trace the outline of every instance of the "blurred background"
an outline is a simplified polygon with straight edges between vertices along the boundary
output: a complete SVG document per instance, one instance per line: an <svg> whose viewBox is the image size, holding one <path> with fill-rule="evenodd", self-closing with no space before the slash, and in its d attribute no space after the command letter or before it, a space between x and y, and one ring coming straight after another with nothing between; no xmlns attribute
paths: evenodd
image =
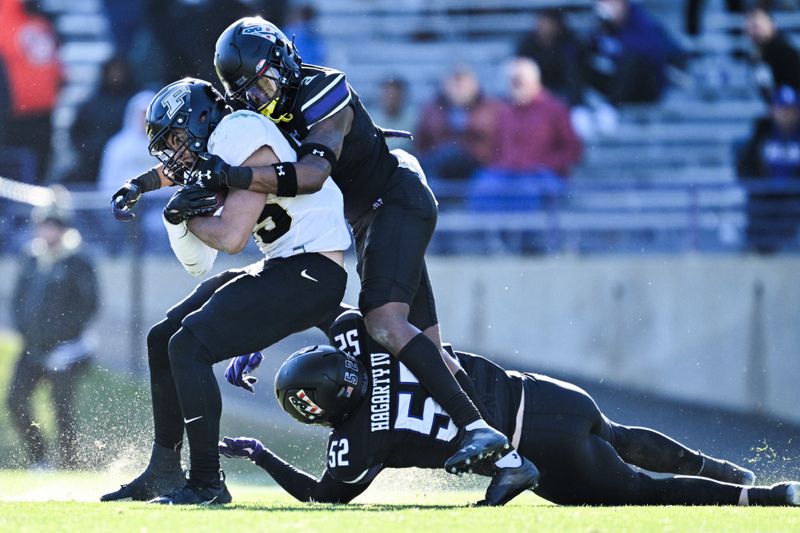
<svg viewBox="0 0 800 533"><path fill-rule="evenodd" d="M67 292L65 310L55 309L33 329L53 327L73 312L81 315L89 357L62 387L58 368L43 371L30 420L56 441L35 457L7 427L20 419L17 393L0 414L0 466L106 467L132 450L147 450L150 437L145 341L147 329L196 285L172 256L159 214L169 192L148 194L131 225L114 221L109 208L110 195L124 180L153 166L143 128L144 111L155 90L187 74L217 82L212 66L214 40L229 23L244 15L261 14L294 36L303 61L344 70L379 126L414 131L414 141L390 141L418 156L441 206L438 227L427 256L445 338L460 348L492 357L508 368L548 373L584 385L612 419L662 430L705 452L744 462L769 477L800 477L797 381L800 377L800 53L800 1L691 0L159 0L0 0L0 176L30 185L56 187L54 192L0 180L0 389L8 398L23 333L14 294L42 283L25 278L25 260L41 241L43 219L78 241L95 304L81 303ZM275 368L294 349L324 340L318 332L306 332L268 349L256 396L225 386L225 431L249 432L319 472L322 464L321 432L296 427L276 407L269 388ZM218 258L217 271L258 260L254 245L241 255ZM45 400L47 390L76 397L71 410ZM31 205L53 205L68 215L33 215ZM355 303L358 287L351 255L349 300ZM76 424L56 431L57 421L72 416ZM39 290L37 302L51 303L50 292Z"/></svg>

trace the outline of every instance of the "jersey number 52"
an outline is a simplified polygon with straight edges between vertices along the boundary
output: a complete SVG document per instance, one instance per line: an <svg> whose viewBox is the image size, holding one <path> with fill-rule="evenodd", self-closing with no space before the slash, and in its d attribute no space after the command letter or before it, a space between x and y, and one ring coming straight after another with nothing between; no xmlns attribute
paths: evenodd
<svg viewBox="0 0 800 533"><path fill-rule="evenodd" d="M348 439L344 438L343 439L335 440L331 442L328 454L328 466L332 468L339 466L349 466L349 461L346 457L349 451L349 443Z"/></svg>

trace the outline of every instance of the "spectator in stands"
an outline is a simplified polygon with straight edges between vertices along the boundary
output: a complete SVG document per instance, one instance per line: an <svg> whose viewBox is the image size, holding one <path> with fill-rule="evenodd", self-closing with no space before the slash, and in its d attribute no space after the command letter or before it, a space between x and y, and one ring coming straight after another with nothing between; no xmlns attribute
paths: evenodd
<svg viewBox="0 0 800 533"><path fill-rule="evenodd" d="M316 28L316 23L317 13L313 5L307 3L295 7L291 12L288 22L283 28L284 33L288 36L293 38L298 49L302 51L302 59L304 63L316 65L327 65L327 49L324 41Z"/></svg>
<svg viewBox="0 0 800 533"><path fill-rule="evenodd" d="M495 143L495 103L482 92L477 77L473 71L462 65L458 65L442 80L440 93L423 108L415 136L415 146L422 164L430 179L464 180L492 159Z"/></svg>
<svg viewBox="0 0 800 533"><path fill-rule="evenodd" d="M685 6L685 25L686 33L693 36L698 36L701 32L702 26L701 21L702 17L702 13L706 0L687 0ZM741 13L744 8L744 0L725 0L725 5L728 12L735 13Z"/></svg>
<svg viewBox="0 0 800 533"><path fill-rule="evenodd" d="M517 46L517 56L532 58L539 67L543 84L547 89L567 101L570 107L581 105L584 100L584 83L581 66L584 62L582 46L567 26L560 10L554 9L547 9L537 13L535 25L532 31L524 36Z"/></svg>
<svg viewBox="0 0 800 533"><path fill-rule="evenodd" d="M527 58L514 58L507 67L507 81L509 88L509 99L497 105L496 126L496 148L491 166L477 173L470 187L469 202L472 208L482 210L537 209L545 201L558 196L563 188L563 180L580 160L582 153L582 145L571 124L568 108L561 101L542 86L537 63Z"/></svg>
<svg viewBox="0 0 800 533"><path fill-rule="evenodd" d="M800 90L800 54L791 46L786 38L777 28L765 2L759 1L749 6L746 12L745 25L745 32L753 42L760 63L756 68L756 79L763 97L769 102L775 87L787 85L792 87L796 90Z"/></svg>
<svg viewBox="0 0 800 533"><path fill-rule="evenodd" d="M121 177L139 175L153 166L153 159L148 150L149 140L145 132L146 110L155 93L151 91L143 91L133 96L126 106L122 128L112 136L103 150L97 185L98 190L109 196L120 187ZM161 210L174 191L165 187L148 194L149 204L159 207L155 209L149 209L143 212L144 235L153 236L164 235ZM106 242L117 242L124 237L115 240L114 236L122 235L130 229L121 224L109 225L103 224L99 226L105 234ZM102 212L101 218L106 220L108 213Z"/></svg>
<svg viewBox="0 0 800 533"><path fill-rule="evenodd" d="M115 50L127 60L130 66L132 86L136 88L163 86L172 76L168 75L164 47L155 34L155 27L150 18L151 12L147 4L155 0L133 2L129 0L104 0L106 14L114 43Z"/></svg>
<svg viewBox="0 0 800 533"><path fill-rule="evenodd" d="M147 17L158 40L158 54L166 60L166 73L169 80L187 76L210 80L217 79L212 60L217 38L227 26L239 18L257 13L262 14L261 5L275 3L249 0L150 0Z"/></svg>
<svg viewBox="0 0 800 533"><path fill-rule="evenodd" d="M77 166L71 173L69 181L95 185L98 177L98 170L103 148L114 133L120 129L125 108L133 89L131 81L129 65L124 57L118 55L109 59L103 67L100 87L97 92L79 107L70 132L72 142L77 154Z"/></svg>
<svg viewBox="0 0 800 533"><path fill-rule="evenodd" d="M668 85L667 70L669 64L679 62L683 57L683 52L660 22L640 5L629 0L596 0L595 6L599 22L590 39L587 74L591 85L603 94L614 105L629 103L650 103L659 101Z"/></svg>
<svg viewBox="0 0 800 533"><path fill-rule="evenodd" d="M58 44L55 31L47 19L29 12L23 0L3 0L0 4L0 20L4 26L0 36L0 62L6 78L10 103L10 118L0 129L4 134L0 142L33 150L37 159L36 174L39 181L44 181L49 165L52 137L52 113L56 103L62 80L61 67L58 57Z"/></svg>
<svg viewBox="0 0 800 533"><path fill-rule="evenodd" d="M149 141L145 131L146 110L155 93L151 91L143 91L133 96L126 105L121 129L110 138L102 151L102 155L97 183L98 190L111 193L120 187L120 176L138 175L153 166L153 160L148 150Z"/></svg>
<svg viewBox="0 0 800 533"><path fill-rule="evenodd" d="M375 124L384 128L413 132L416 127L416 115L408 105L408 86L407 81L399 77L389 77L382 81L379 97L381 107L369 112ZM411 139L396 137L388 137L387 143L391 149L400 148L410 151L412 144Z"/></svg>
<svg viewBox="0 0 800 533"><path fill-rule="evenodd" d="M781 86L773 94L770 116L757 121L752 136L743 147L737 159L737 172L740 178L745 179L749 185L747 239L748 247L761 253L771 253L777 251L785 244L795 238L800 221L800 98L797 91L789 86Z"/></svg>
<svg viewBox="0 0 800 533"><path fill-rule="evenodd" d="M31 400L36 387L43 381L50 381L58 428L57 443L63 468L72 468L78 465L78 445L75 423L74 396L78 382L90 364L90 351L84 336L87 325L97 310L98 290L93 264L80 250L81 238L79 233L69 225L69 212L57 206L35 208L32 214L37 236L30 244L29 253L22 258L11 302L13 321L23 340L23 348L11 381L7 402L8 412L13 425L23 441L23 448L32 464L42 466L52 464L46 453L45 439L31 412Z"/></svg>

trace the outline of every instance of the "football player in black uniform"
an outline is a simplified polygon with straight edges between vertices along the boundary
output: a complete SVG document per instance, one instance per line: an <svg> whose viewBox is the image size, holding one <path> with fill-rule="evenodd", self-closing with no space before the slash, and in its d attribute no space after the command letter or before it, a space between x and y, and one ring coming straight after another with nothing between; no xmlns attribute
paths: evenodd
<svg viewBox="0 0 800 533"><path fill-rule="evenodd" d="M486 456L493 456L509 446L506 438L487 424L470 398L472 383L456 367L448 368L447 356L442 348L433 294L423 256L436 225L437 205L415 158L402 151L390 152L384 138L386 132L376 126L342 72L329 68L303 64L293 43L274 25L258 16L241 19L227 28L217 40L214 63L230 104L258 112L272 120L296 144L297 162L285 161L257 168L231 166L219 157L209 156L199 163L193 174L209 188L230 187L289 197L317 192L329 174L343 192L345 214L354 231L361 284L359 307L364 314L368 331L415 373L437 401L446 408L458 426L466 429L453 456L447 462L448 471L458 471Z"/></svg>
<svg viewBox="0 0 800 533"><path fill-rule="evenodd" d="M181 187L163 210L172 248L188 272L200 276L211 268L218 249L233 254L243 249L251 235L267 257L246 267L227 270L200 283L190 295L166 312L166 318L149 329L147 341L155 435L150 462L142 474L120 489L100 498L104 502L130 498L168 504L220 504L232 501L221 475L217 448L222 402L211 365L226 359L260 350L296 332L334 321L347 283L343 252L350 246L350 235L342 213L342 195L331 181L319 193L288 201L245 190L230 191L220 216L201 217L216 210L217 199L206 188ZM148 107L146 123L151 153L177 174L208 149L250 164L262 164L291 156L292 149L270 121L252 112L229 113L223 98L207 81L186 78L162 88ZM185 429L190 447L190 469L188 481L183 478L180 459ZM155 169L149 179L160 180ZM242 143L242 130L250 136ZM128 182L130 192L138 187Z"/></svg>
<svg viewBox="0 0 800 533"><path fill-rule="evenodd" d="M786 482L767 487L752 486L755 478L751 471L690 449L652 429L619 425L603 415L592 398L578 386L537 374L508 371L480 356L450 350L473 382L492 419L524 457L534 462L542 473L535 493L553 503L575 505L800 505L800 482ZM457 446L459 429L402 363L390 358L385 349L366 336L358 311L347 311L338 318L330 331L330 341L341 349L325 346L306 348L289 357L276 375L275 388L279 403L285 411L299 422L331 426L326 469L320 480L284 462L255 438L226 438L220 444L220 451L227 456L249 458L266 471L287 491L301 501L347 503L364 491L383 468L439 467ZM519 492L502 487L503 460L494 465L495 474L482 504L501 505ZM674 476L659 479L633 469L630 465Z"/></svg>

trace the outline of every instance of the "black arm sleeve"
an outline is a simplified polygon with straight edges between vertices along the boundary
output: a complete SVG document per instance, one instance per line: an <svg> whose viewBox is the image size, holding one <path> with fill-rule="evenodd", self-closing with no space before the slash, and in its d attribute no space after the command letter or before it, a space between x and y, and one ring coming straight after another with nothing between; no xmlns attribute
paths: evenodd
<svg viewBox="0 0 800 533"><path fill-rule="evenodd" d="M348 503L364 491L370 483L350 484L337 481L326 471L320 480L286 462L266 448L259 460L255 463L267 472L279 485L296 499L306 502L333 503Z"/></svg>

